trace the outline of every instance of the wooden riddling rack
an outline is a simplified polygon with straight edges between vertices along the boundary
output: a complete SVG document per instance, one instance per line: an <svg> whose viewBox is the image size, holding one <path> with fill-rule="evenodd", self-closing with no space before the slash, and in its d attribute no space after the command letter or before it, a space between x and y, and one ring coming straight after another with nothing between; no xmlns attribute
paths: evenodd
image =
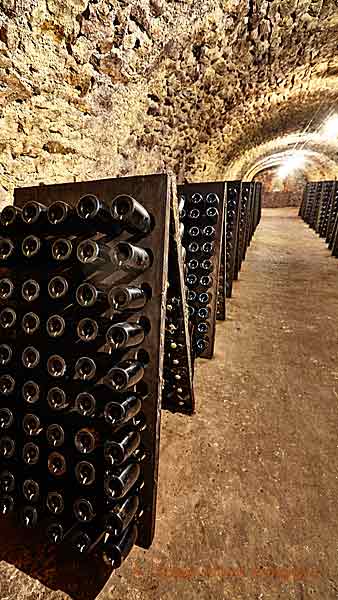
<svg viewBox="0 0 338 600"><path fill-rule="evenodd" d="M13 349L13 362L1 370L2 375L9 373L18 381L12 397L1 394L1 406L15 405L15 420L9 431L17 444L13 460L1 459L1 469L15 471L14 508L10 517L11 539L19 556L21 548L25 548L25 559L34 572L34 560L27 559L28 549L36 555L48 556L49 572L55 574L55 582L61 565L78 560L72 541L78 529L90 534L92 556L70 570L69 580L75 580L93 572L93 580L100 579L99 572L105 579L116 563L104 567L102 560L95 560L103 554L107 557L112 546L121 542L106 532L104 516L120 503L107 496L107 477L105 473L105 448L108 441L121 440L121 432L115 430L104 420L100 411L93 417L80 416L76 411L70 411L64 416L51 410L46 401L46 392L57 383L71 399L75 391L95 392L99 378L82 386L73 379L73 366L76 358L87 356L104 365L106 370L125 360L138 361L144 368L143 378L130 389L142 398L141 412L125 427L139 432L141 443L121 467L109 466L110 474L119 474L127 466L139 473L129 493L138 498L139 506L133 518L121 537L129 535L122 548L122 560L134 543L148 549L152 541L155 523L165 328L168 269L169 227L173 188L171 179L167 174L23 188L15 191L15 206L21 209L32 201L47 207L59 200L74 208L83 195L93 195L107 207L119 195L131 196L147 210L151 217L152 225L149 234L131 233L124 229L102 226L94 220L87 226L73 213L70 227L52 228L43 215L38 227L27 225L12 232L17 260L6 266L3 260L2 277L12 278L15 283L14 294L6 303L21 316L34 308L40 316L39 336L30 340L20 332L20 318L9 336L2 327L1 343L7 342ZM86 316L99 320L109 318L109 323L141 321L147 331L144 340L139 346L111 352L104 341L99 348L88 345L87 353L74 334L76 321ZM105 310L79 309L75 301L73 283L78 285L87 280L102 289L127 286L140 287L146 291L148 300L142 309L118 314L105 305ZM74 253L79 242L88 237L103 244L109 253L122 241L147 250L151 265L143 272L121 270L108 261L91 268L80 265ZM67 238L73 246L71 258L64 264L72 292L65 302L51 300L47 293L47 284L54 275L63 273L63 265L50 259L51 242L60 237ZM59 545L46 545L44 534L51 521L46 505L46 494L52 490L61 491L66 502L60 521L70 532ZM46 443L46 427L56 423L64 428L66 441L58 450L64 457L67 469L63 476L55 480L48 469L51 452ZM37 480L43 493L34 507L38 509L38 527L19 529L18 515L28 503L22 495L23 480L29 478ZM33 440L23 434L21 423L24 416L33 412L39 417L41 424L38 440L40 456L35 468L29 468L21 461L24 444ZM46 334L46 319L54 313L66 315L69 329L67 339L60 344ZM81 456L74 447L72 436L82 428L88 428L99 441L94 454ZM83 458L92 462L96 470L95 482L87 488L79 486L74 477L75 465ZM88 499L95 508L95 517L88 523L76 524L73 513L73 503L78 497ZM39 237L43 249L36 260L23 260L20 249L23 238L31 233ZM53 380L46 372L47 358L56 354L63 356L67 365L66 376ZM33 407L23 401L21 394L23 382L34 379L44 394ZM20 296L20 285L29 278L37 280L40 286L40 297L35 303L25 303ZM34 344L40 353L39 368L25 369L20 363L23 349ZM106 388L104 402L121 401L121 395ZM11 232L2 229L2 236L10 237Z"/></svg>
<svg viewBox="0 0 338 600"><path fill-rule="evenodd" d="M191 322L192 352L194 357L212 358L214 351L218 285L223 231L225 194L225 182L216 182L214 183L191 183L178 186L179 197L184 200L184 207L185 215L183 219L184 229L183 243L186 253L186 280L188 308Z"/></svg>
<svg viewBox="0 0 338 600"><path fill-rule="evenodd" d="M338 257L338 181L312 181L305 184L302 202L299 211L299 215L320 237L324 238L333 256Z"/></svg>

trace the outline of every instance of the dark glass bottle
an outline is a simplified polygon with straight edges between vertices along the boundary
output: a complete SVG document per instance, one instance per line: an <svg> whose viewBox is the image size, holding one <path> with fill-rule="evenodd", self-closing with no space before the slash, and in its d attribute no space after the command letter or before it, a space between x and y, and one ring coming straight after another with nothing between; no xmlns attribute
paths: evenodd
<svg viewBox="0 0 338 600"><path fill-rule="evenodd" d="M13 353L12 348L7 344L0 344L0 366L3 367L10 363L11 359L12 361Z"/></svg>
<svg viewBox="0 0 338 600"><path fill-rule="evenodd" d="M11 437L7 436L2 436L0 439L0 458L3 459L9 459L13 457L15 453L15 442Z"/></svg>
<svg viewBox="0 0 338 600"><path fill-rule="evenodd" d="M96 477L96 472L95 468L93 464L87 461L81 461L75 465L75 475L77 480L80 485L84 486L88 486L92 485L95 481Z"/></svg>
<svg viewBox="0 0 338 600"><path fill-rule="evenodd" d="M56 228L60 226L64 227L70 220L73 216L74 212L71 206L62 201L54 201L48 208L47 217L49 224Z"/></svg>
<svg viewBox="0 0 338 600"><path fill-rule="evenodd" d="M6 494L0 498L0 514L4 517L8 515L13 511L14 507L14 498L11 496Z"/></svg>
<svg viewBox="0 0 338 600"><path fill-rule="evenodd" d="M193 193L191 197L191 203L197 205L201 204L203 201L203 196L199 193Z"/></svg>
<svg viewBox="0 0 338 600"><path fill-rule="evenodd" d="M216 223L219 217L219 213L217 208L213 206L206 209L206 216L211 223Z"/></svg>
<svg viewBox="0 0 338 600"><path fill-rule="evenodd" d="M39 365L40 361L40 354L38 350L36 348L32 346L28 346L23 350L22 355L22 363L25 368L32 369L36 368Z"/></svg>
<svg viewBox="0 0 338 600"><path fill-rule="evenodd" d="M141 439L139 431L132 430L128 432L124 432L117 436L117 438L110 442L106 442L104 450L104 454L105 458L111 465L118 466L125 462L135 451L139 447Z"/></svg>
<svg viewBox="0 0 338 600"><path fill-rule="evenodd" d="M40 498L41 491L40 490L40 486L38 482L33 479L25 479L22 485L22 489L23 495L26 500L31 503L36 503Z"/></svg>
<svg viewBox="0 0 338 600"><path fill-rule="evenodd" d="M70 259L72 255L73 250L73 246L71 240L64 238L59 238L54 240L51 247L51 253L54 260L59 262L63 262Z"/></svg>
<svg viewBox="0 0 338 600"><path fill-rule="evenodd" d="M33 259L37 258L40 254L44 245L40 238L34 235L30 235L25 237L21 245L21 249L23 256L27 259Z"/></svg>
<svg viewBox="0 0 338 600"><path fill-rule="evenodd" d="M0 264L5 263L9 261L13 258L14 258L15 252L15 246L12 240L8 238L0 237Z"/></svg>
<svg viewBox="0 0 338 600"><path fill-rule="evenodd" d="M40 396L40 389L39 385L35 382L31 380L29 380L24 383L22 387L22 396L25 402L30 403L28 404L33 404L39 400Z"/></svg>
<svg viewBox="0 0 338 600"><path fill-rule="evenodd" d="M122 396L121 401L112 401L106 404L104 411L105 419L108 424L116 427L123 425L127 423L135 416L140 412L142 405L141 398L137 394L133 393L128 393L123 397Z"/></svg>
<svg viewBox="0 0 338 600"><path fill-rule="evenodd" d="M64 430L62 426L56 423L50 424L47 428L46 433L47 443L50 448L57 448L63 445L65 440L65 434Z"/></svg>
<svg viewBox="0 0 338 600"><path fill-rule="evenodd" d="M151 265L151 257L146 249L136 246L128 242L122 241L116 244L112 250L117 267L127 272L141 273L148 269Z"/></svg>
<svg viewBox="0 0 338 600"><path fill-rule="evenodd" d="M144 372L143 364L139 361L129 359L119 362L116 366L112 368L104 378L104 384L116 391L123 391L137 384L142 379Z"/></svg>
<svg viewBox="0 0 338 600"><path fill-rule="evenodd" d="M34 443L33 442L29 442L25 444L23 448L22 455L23 460L28 466L32 466L36 465L39 461L40 455L40 450L38 446Z"/></svg>
<svg viewBox="0 0 338 600"><path fill-rule="evenodd" d="M0 326L4 329L5 329L9 330L13 328L16 322L17 318L17 316L15 310L11 308L7 307L0 312Z"/></svg>
<svg viewBox="0 0 338 600"><path fill-rule="evenodd" d="M217 206L219 203L219 198L217 194L213 193L209 193L206 197L206 204L210 206Z"/></svg>
<svg viewBox="0 0 338 600"><path fill-rule="evenodd" d="M0 281L0 301L6 301L13 297L14 289L14 285L11 279L7 278L1 278Z"/></svg>
<svg viewBox="0 0 338 600"><path fill-rule="evenodd" d="M14 378L10 375L8 374L4 374L0 376L0 395L6 396L10 396L14 391L15 390L16 382Z"/></svg>
<svg viewBox="0 0 338 600"><path fill-rule="evenodd" d="M29 528L33 528L37 526L38 522L38 512L36 508L32 506L28 505L24 506L21 512L21 521L24 527Z"/></svg>
<svg viewBox="0 0 338 600"><path fill-rule="evenodd" d="M4 207L0 215L0 225L2 229L9 230L13 230L17 232L21 227L22 221L21 216L22 210L14 205L9 205Z"/></svg>
<svg viewBox="0 0 338 600"><path fill-rule="evenodd" d="M113 219L121 224L123 228L132 233L139 232L145 234L149 233L151 226L151 219L147 210L131 196L125 195L119 195L113 201L111 207L111 214Z"/></svg>
<svg viewBox="0 0 338 600"><path fill-rule="evenodd" d="M95 309L102 311L106 309L108 306L107 292L98 289L96 286L89 282L85 282L78 287L76 291L76 298L77 302L81 307L86 308L90 308L95 307Z"/></svg>
<svg viewBox="0 0 338 600"><path fill-rule="evenodd" d="M81 497L74 501L73 509L75 517L80 523L90 523L95 518L97 514L96 510L95 503L87 498Z"/></svg>
<svg viewBox="0 0 338 600"><path fill-rule="evenodd" d="M61 477L65 475L67 471L67 465L65 457L61 453L57 452L52 452L48 457L48 470L51 475L55 477Z"/></svg>
<svg viewBox="0 0 338 600"><path fill-rule="evenodd" d="M62 276L57 275L51 279L48 283L48 293L50 297L54 300L59 300L65 297L69 290L69 284L66 278Z"/></svg>
<svg viewBox="0 0 338 600"><path fill-rule="evenodd" d="M202 235L207 238L213 239L215 236L216 232L215 228L211 225L207 225L209 226L205 226L202 231Z"/></svg>
<svg viewBox="0 0 338 600"><path fill-rule="evenodd" d="M32 312L29 312L24 315L22 319L21 324L22 329L26 335L34 335L38 330L40 326L40 321L39 317L36 313Z"/></svg>
<svg viewBox="0 0 338 600"><path fill-rule="evenodd" d="M4 431L8 429L13 425L14 421L14 416L12 412L9 408L5 407L1 407L0 410L0 431Z"/></svg>
<svg viewBox="0 0 338 600"><path fill-rule="evenodd" d="M51 356L50 356L47 361L47 368L48 374L52 377L56 378L63 377L66 372L67 368L67 366L65 360L62 356L55 354Z"/></svg>
<svg viewBox="0 0 338 600"><path fill-rule="evenodd" d="M8 494L12 493L15 489L16 482L15 477L15 476L11 471L5 470L0 473L0 493L1 495Z"/></svg>
<svg viewBox="0 0 338 600"><path fill-rule="evenodd" d="M63 495L61 492L57 491L50 491L47 495L46 504L47 508L52 514L57 515L61 514L63 512L65 504Z"/></svg>
<svg viewBox="0 0 338 600"><path fill-rule="evenodd" d="M98 437L98 433L94 430L89 428L83 428L76 432L74 439L74 443L77 451L82 454L91 454L95 450L98 445L100 445L100 441Z"/></svg>
<svg viewBox="0 0 338 600"><path fill-rule="evenodd" d="M42 428L41 424L40 419L37 415L29 413L24 416L22 423L22 427L24 432L27 436L34 437L38 435L42 432Z"/></svg>
<svg viewBox="0 0 338 600"><path fill-rule="evenodd" d="M138 496L132 495L125 499L122 503L118 504L110 511L105 515L104 522L106 531L112 535L115 539L120 537L137 514L140 504Z"/></svg>
<svg viewBox="0 0 338 600"><path fill-rule="evenodd" d="M126 287L115 287L110 290L108 294L108 300L111 307L116 311L135 310L143 308L147 302L148 297L144 290L137 287L128 286Z"/></svg>
<svg viewBox="0 0 338 600"><path fill-rule="evenodd" d="M23 299L28 302L32 302L38 299L38 298L40 294L40 287L39 283L35 280L34 279L30 279L25 281L22 285L21 290L21 294Z"/></svg>
<svg viewBox="0 0 338 600"><path fill-rule="evenodd" d="M108 473L105 482L105 492L110 498L118 500L126 496L129 491L137 481L141 472L139 463L131 463L112 474Z"/></svg>
<svg viewBox="0 0 338 600"><path fill-rule="evenodd" d="M199 237L201 233L200 230L197 226L193 226L189 228L188 232L188 236L193 237L191 238Z"/></svg>
<svg viewBox="0 0 338 600"><path fill-rule="evenodd" d="M62 411L68 408L70 404L68 400L65 391L61 388L56 386L49 389L47 395L47 402L52 411Z"/></svg>
<svg viewBox="0 0 338 600"><path fill-rule="evenodd" d="M118 541L113 538L107 540L104 545L103 550L103 555L104 561L108 564L114 569L119 568L124 560L125 560L131 551L136 541L138 533L137 527L135 524L131 524L130 527L125 530L122 537Z"/></svg>
<svg viewBox="0 0 338 600"><path fill-rule="evenodd" d="M142 343L145 337L145 333L144 329L141 325L137 323L127 322L122 322L110 326L106 334L106 340L112 350L118 350L122 349L136 346Z"/></svg>
<svg viewBox="0 0 338 600"><path fill-rule="evenodd" d="M21 216L24 223L28 225L39 225L46 220L47 208L43 205L35 201L31 201L26 203L22 210Z"/></svg>

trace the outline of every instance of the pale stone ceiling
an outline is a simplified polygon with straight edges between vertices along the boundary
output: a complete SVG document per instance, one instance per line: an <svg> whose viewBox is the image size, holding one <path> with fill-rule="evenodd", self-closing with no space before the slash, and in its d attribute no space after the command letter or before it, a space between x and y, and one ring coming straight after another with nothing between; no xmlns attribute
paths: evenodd
<svg viewBox="0 0 338 600"><path fill-rule="evenodd" d="M170 168L182 179L213 179L241 177L258 161L285 148L286 136L303 131L309 124L314 131L338 103L338 53L337 49L338 7L334 0L69 0L0 0L0 199L9 199L14 186L43 182L64 181L154 172ZM307 147L318 154L307 166L308 176L316 172L334 176L337 147L309 142Z"/></svg>

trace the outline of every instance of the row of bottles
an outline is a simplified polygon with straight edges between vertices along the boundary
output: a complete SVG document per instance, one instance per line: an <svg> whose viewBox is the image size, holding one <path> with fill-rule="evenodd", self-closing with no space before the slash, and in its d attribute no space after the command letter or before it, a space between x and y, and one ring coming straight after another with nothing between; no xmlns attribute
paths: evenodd
<svg viewBox="0 0 338 600"><path fill-rule="evenodd" d="M336 181L323 181L313 182L307 183L304 189L303 198L299 212L299 216L321 237L324 238L333 256L338 257L338 186Z"/></svg>
<svg viewBox="0 0 338 600"><path fill-rule="evenodd" d="M142 192L140 203L133 196L133 191L142 191L143 179L126 181L114 180L98 182L96 193L81 193L86 184L44 187L34 189L34 199L3 210L0 216L0 261L2 268L0 282L0 512L4 515L12 513L25 529L44 528L46 542L84 555L93 552L102 556L112 568L118 567L136 542L147 547L152 539L155 506L152 498L157 469L156 434L160 401L158 388L162 331L158 327L163 309L164 280L162 263L169 233L169 216ZM156 201L167 202L164 184L168 176L150 177ZM54 201L44 203L49 194Z"/></svg>

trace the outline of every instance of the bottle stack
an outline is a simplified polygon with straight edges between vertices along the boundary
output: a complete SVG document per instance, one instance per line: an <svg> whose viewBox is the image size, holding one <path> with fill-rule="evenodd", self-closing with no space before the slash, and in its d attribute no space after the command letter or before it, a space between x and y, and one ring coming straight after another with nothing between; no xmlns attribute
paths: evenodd
<svg viewBox="0 0 338 600"><path fill-rule="evenodd" d="M338 185L337 181L311 181L306 184L299 212L299 215L320 237L324 238L328 247L332 252L332 256L338 257Z"/></svg>
<svg viewBox="0 0 338 600"><path fill-rule="evenodd" d="M158 458L168 256L171 183L167 175L154 176L16 189L15 206L7 206L1 213L0 261L1 265L0 294L0 510L3 516L12 515L15 522L27 532L38 529L43 533L47 545L64 554L65 549L76 556L100 555L111 568L118 568L135 543L145 548L150 546L154 531Z"/></svg>

